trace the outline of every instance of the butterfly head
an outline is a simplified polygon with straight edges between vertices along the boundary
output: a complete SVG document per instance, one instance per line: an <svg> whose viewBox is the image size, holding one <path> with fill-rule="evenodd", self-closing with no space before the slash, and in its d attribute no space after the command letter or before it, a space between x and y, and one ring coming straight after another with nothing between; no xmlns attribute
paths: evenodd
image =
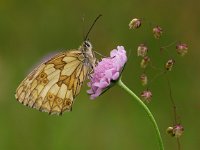
<svg viewBox="0 0 200 150"><path fill-rule="evenodd" d="M88 65L93 68L95 64L96 60L94 52L92 50L92 44L87 40L86 39L80 47L79 50L81 50L85 58L84 61L85 64Z"/></svg>
<svg viewBox="0 0 200 150"><path fill-rule="evenodd" d="M82 44L84 50L87 51L91 51L92 49L92 44L87 40L83 42L83 46Z"/></svg>

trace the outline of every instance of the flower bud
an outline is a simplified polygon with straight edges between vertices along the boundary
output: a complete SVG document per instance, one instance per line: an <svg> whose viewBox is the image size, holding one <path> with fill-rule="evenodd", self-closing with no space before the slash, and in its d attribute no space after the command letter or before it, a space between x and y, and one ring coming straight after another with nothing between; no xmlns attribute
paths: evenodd
<svg viewBox="0 0 200 150"><path fill-rule="evenodd" d="M140 77L141 82L143 86L147 85L148 79L146 74L142 74Z"/></svg>
<svg viewBox="0 0 200 150"><path fill-rule="evenodd" d="M172 68L175 62L175 60L171 59L170 59L166 62L165 67L165 69L169 71L171 71Z"/></svg>
<svg viewBox="0 0 200 150"><path fill-rule="evenodd" d="M161 36L163 32L162 28L159 26L157 26L153 28L153 34L156 39L159 39Z"/></svg>
<svg viewBox="0 0 200 150"><path fill-rule="evenodd" d="M188 48L187 44L183 43L180 43L176 45L176 49L177 53L181 55L182 56L183 56L188 52Z"/></svg>
<svg viewBox="0 0 200 150"><path fill-rule="evenodd" d="M145 92L144 90L141 94L141 96L144 100L145 101L149 103L151 101L152 95L151 91L147 90Z"/></svg>
<svg viewBox="0 0 200 150"><path fill-rule="evenodd" d="M148 51L148 47L144 44L140 44L138 47L137 52L138 56L140 56L145 57Z"/></svg>
<svg viewBox="0 0 200 150"><path fill-rule="evenodd" d="M146 68L149 62L150 62L150 58L147 56L145 56L141 61L140 65L142 69L143 68Z"/></svg>
<svg viewBox="0 0 200 150"><path fill-rule="evenodd" d="M136 29L140 27L141 25L141 20L136 18L135 18L131 20L129 24L129 29Z"/></svg>

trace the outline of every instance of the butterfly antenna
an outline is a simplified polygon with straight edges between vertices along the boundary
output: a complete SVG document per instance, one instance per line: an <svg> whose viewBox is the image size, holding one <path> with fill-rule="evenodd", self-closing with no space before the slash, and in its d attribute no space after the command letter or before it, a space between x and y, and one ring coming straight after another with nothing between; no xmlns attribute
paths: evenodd
<svg viewBox="0 0 200 150"><path fill-rule="evenodd" d="M84 24L85 18L86 17L82 16L82 31L83 41L85 39L84 34L85 36L85 28Z"/></svg>
<svg viewBox="0 0 200 150"><path fill-rule="evenodd" d="M89 34L93 27L97 21L102 15L100 14L94 21L86 35L84 41L87 40Z"/></svg>

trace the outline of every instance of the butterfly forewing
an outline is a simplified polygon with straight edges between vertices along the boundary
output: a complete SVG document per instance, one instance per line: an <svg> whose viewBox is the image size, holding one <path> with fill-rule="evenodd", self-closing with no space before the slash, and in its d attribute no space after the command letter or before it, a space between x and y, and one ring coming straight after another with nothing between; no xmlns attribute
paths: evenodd
<svg viewBox="0 0 200 150"><path fill-rule="evenodd" d="M66 52L58 54L46 62L42 64L30 73L22 82L17 89L15 97L21 103L27 106L35 108L39 110L47 112L51 114L61 114L65 111L70 111L75 97L79 94L81 87L85 79L89 72L90 66L84 64L85 57L82 52L83 51L77 50L71 50Z"/></svg>

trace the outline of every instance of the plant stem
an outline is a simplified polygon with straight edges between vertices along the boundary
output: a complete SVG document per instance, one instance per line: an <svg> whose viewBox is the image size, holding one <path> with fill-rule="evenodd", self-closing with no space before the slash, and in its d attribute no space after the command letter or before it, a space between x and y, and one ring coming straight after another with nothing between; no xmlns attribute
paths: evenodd
<svg viewBox="0 0 200 150"><path fill-rule="evenodd" d="M154 118L152 113L151 112L148 108L139 97L126 86L121 80L121 78L120 78L117 83L120 87L126 91L132 96L133 96L140 105L144 109L147 114L147 115L151 121L155 130L157 138L159 144L159 148L160 150L164 150L164 148L160 132L157 124Z"/></svg>

